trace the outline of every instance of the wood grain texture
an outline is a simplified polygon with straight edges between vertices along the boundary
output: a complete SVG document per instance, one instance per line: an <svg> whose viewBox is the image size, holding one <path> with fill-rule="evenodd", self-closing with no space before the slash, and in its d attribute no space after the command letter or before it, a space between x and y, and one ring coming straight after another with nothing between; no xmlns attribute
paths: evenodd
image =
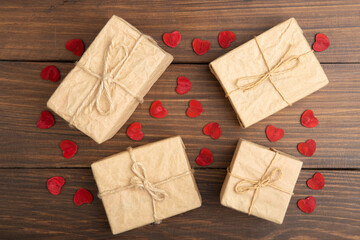
<svg viewBox="0 0 360 240"><path fill-rule="evenodd" d="M153 87L145 98L145 103L140 105L121 130L110 140L100 145L79 131L70 128L64 120L57 116L55 125L47 130L38 129L36 125L40 112L46 109L46 102L60 82L56 83L42 80L39 76L41 69L51 63L1 62L0 67L0 130L1 151L0 167L89 167L92 162L124 150L129 146L138 146L172 136L179 135L183 137L192 166L196 168L195 159L201 148L206 147L212 151L215 159L212 168L224 168L229 165L239 137L267 146L275 147L304 161L304 168L360 168L360 83L360 69L358 64L327 64L323 65L330 82L325 88L247 129L241 129L237 121L235 114L220 85L210 72L207 65L194 65L180 64L172 65ZM59 142L65 139L70 139L78 143L79 150L75 157L66 160L62 157ZM310 130L300 125L300 116L305 109L313 109L320 122L319 126ZM317 142L317 149L313 158L305 157L297 152L297 144L311 138ZM133 121L139 121L142 125L145 138L139 142L132 141L125 134L127 128ZM270 143L265 136L265 129L270 123L285 130L285 137L277 143ZM215 141L202 133L202 128L210 121L218 121L222 129L222 137ZM181 75L185 75L192 81L193 87L189 93L184 95L175 94L176 78ZM168 111L168 116L162 119L152 118L149 114L149 107L154 100L161 100ZM202 103L204 110L202 115L194 119L188 118L185 113L190 99L197 99ZM63 77L74 65L69 63L57 63Z"/></svg>
<svg viewBox="0 0 360 240"><path fill-rule="evenodd" d="M360 204L358 200L360 196L360 173L352 171L322 171L326 181L325 189L318 191L312 190L306 187L305 181L313 175L313 171L302 171L294 191L295 195L291 201L283 224L279 225L223 207L219 202L219 194L225 174L225 170L196 170L195 175L203 200L203 204L201 208L164 220L162 224L145 226L116 236L112 236L101 201L96 197L92 204L77 206L72 202L73 196L77 189L83 187L89 189L95 196L97 191L90 169L33 169L23 170L0 170L0 230L2 239L127 239L190 239L194 238L203 239L327 239L357 239L360 234ZM47 179L56 175L62 175L66 180L60 195L56 196L51 195L46 188ZM317 206L313 214L305 214L298 209L296 203L300 199L310 195L314 196L317 200Z"/></svg>
<svg viewBox="0 0 360 240"><path fill-rule="evenodd" d="M255 0L154 0L150 1L138 0L119 1L115 0L33 0L0 1L0 229L0 239L212 239L343 239L358 240L360 235L360 76L360 1L356 0ZM36 124L41 111L46 109L46 102L61 82L54 83L40 79L40 72L46 65L55 64L60 70L62 80L71 69L78 58L65 49L65 43L71 38L82 38L87 48L113 13L124 18L144 33L152 36L161 46L175 57L174 62L145 97L145 103L141 105L114 138L100 145L77 130L69 128L66 122L57 115L55 127L45 130L37 129ZM331 83L323 89L247 129L240 128L232 108L218 82L209 71L207 63L290 17L295 17L303 30L309 44L313 44L315 33L323 32L330 38L331 46L325 52L316 53ZM112 237L101 201L96 198L92 204L77 207L72 200L77 188L88 188L95 196L97 191L89 166L92 162L124 150L129 146L135 147L175 135L180 135L184 140L191 165L196 168L195 175L203 200L203 207L163 221L162 225L150 225ZM297 157L305 163L295 190L284 223L279 225L223 207L219 204L219 192L239 137L267 146L273 147ZM53 196L46 190L46 179L59 175L67 180L60 196ZM315 139L318 147L313 157L303 157L296 151L296 145L310 138ZM307 109L313 109L320 122L314 130L300 126L300 114ZM59 142L65 139L74 140L79 146L78 153L71 159L62 158ZM202 134L203 125L212 121L220 122L223 134L220 139L216 141ZM145 136L141 142L131 141L124 132L133 121L141 122ZM202 147L210 148L214 155L214 163L206 168L196 166L195 159ZM269 123L286 130L284 138L276 143L270 143L265 137L265 128ZM326 180L325 189L316 192L306 187L306 181L317 171L323 173ZM312 214L304 214L296 206L297 200L313 195L319 204ZM221 30L232 30L238 38L228 49L221 49L216 38ZM149 107L153 100L161 100L169 113L165 119L156 119L149 116ZM198 56L192 51L191 42L197 37L211 41L211 50L203 56ZM180 44L174 49L167 47L162 41L162 33L179 30L183 36ZM204 113L196 119L186 117L185 112L190 99L198 99L204 107ZM176 78L184 74L192 81L193 89L185 95L175 94Z"/></svg>
<svg viewBox="0 0 360 240"><path fill-rule="evenodd" d="M133 0L122 3L118 1L102 1L96 0L80 1L58 0L48 1L44 0L38 1L15 0L0 2L0 60L77 60L78 58L64 48L65 44L71 38L80 38L84 40L86 47L90 44L108 19L114 14L124 18L145 33L153 37L175 57L175 62L188 63L207 63L226 52L249 40L254 36L291 17L295 17L303 29L308 42L312 45L315 33L322 32L329 36L331 43L331 47L319 55L319 61L324 62L360 62L360 13L360 2L351 0L330 0L326 1L318 0L313 1L297 0L266 1L268 0L252 1L215 0L209 1L196 0L192 1L176 0L172 1L164 0L145 1L141 0ZM178 47L172 49L165 46L161 40L162 33L177 30L182 33L182 39ZM212 46L211 51L203 56L198 56L192 51L191 42L196 37L209 40ZM218 33L223 30L231 30L236 34L237 40L226 50L221 49L217 41Z"/></svg>

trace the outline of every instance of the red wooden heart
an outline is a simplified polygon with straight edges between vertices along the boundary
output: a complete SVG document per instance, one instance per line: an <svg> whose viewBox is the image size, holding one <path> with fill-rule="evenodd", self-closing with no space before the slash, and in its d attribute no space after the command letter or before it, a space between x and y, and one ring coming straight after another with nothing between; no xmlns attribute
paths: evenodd
<svg viewBox="0 0 360 240"><path fill-rule="evenodd" d="M127 132L128 137L133 140L138 141L143 139L143 132L141 130L141 124L138 122L134 122L128 127Z"/></svg>
<svg viewBox="0 0 360 240"><path fill-rule="evenodd" d="M316 206L316 199L314 197L310 196L305 199L300 199L297 203L298 206L300 210L306 213L312 213L314 210Z"/></svg>
<svg viewBox="0 0 360 240"><path fill-rule="evenodd" d="M83 188L81 188L75 193L74 198L74 203L79 206L85 203L91 203L93 201L93 197L91 193L87 190Z"/></svg>
<svg viewBox="0 0 360 240"><path fill-rule="evenodd" d="M218 139L221 135L221 130L220 125L216 122L210 122L212 123L208 123L203 129L203 132L204 134L209 136L214 139Z"/></svg>
<svg viewBox="0 0 360 240"><path fill-rule="evenodd" d="M49 128L54 125L55 121L53 115L48 111L42 111L40 115L40 118L37 123L38 128L42 129L46 129Z"/></svg>
<svg viewBox="0 0 360 240"><path fill-rule="evenodd" d="M158 118L162 118L166 116L167 115L167 111L163 106L161 101L158 100L153 102L150 108L150 113L152 117Z"/></svg>
<svg viewBox="0 0 360 240"><path fill-rule="evenodd" d="M195 38L192 43L193 50L194 50L197 55L202 55L208 52L210 48L211 45L209 41L205 40L202 40L198 38Z"/></svg>
<svg viewBox="0 0 360 240"><path fill-rule="evenodd" d="M203 109L201 103L199 101L192 99L189 103L189 107L186 112L187 116L193 118L194 118L200 115L203 111Z"/></svg>
<svg viewBox="0 0 360 240"><path fill-rule="evenodd" d="M181 35L180 32L176 31L171 32L173 33L167 33L163 34L163 40L166 45L170 47L175 48L179 43L181 39Z"/></svg>
<svg viewBox="0 0 360 240"><path fill-rule="evenodd" d="M236 40L236 35L231 31L223 31L219 33L218 40L220 46L225 49L226 48L228 48L230 44L231 43Z"/></svg>
<svg viewBox="0 0 360 240"><path fill-rule="evenodd" d="M176 92L179 94L184 94L190 91L192 87L192 85L189 79L184 76L179 76L181 77L178 77L177 81L177 85Z"/></svg>
<svg viewBox="0 0 360 240"><path fill-rule="evenodd" d="M70 158L74 156L77 151L77 144L70 140L64 140L60 143L60 147L63 151L63 156L66 158Z"/></svg>
<svg viewBox="0 0 360 240"><path fill-rule="evenodd" d="M201 166L206 166L210 165L213 161L213 156L210 150L206 148L202 148L204 149L201 149L200 154L196 159L196 163Z"/></svg>
<svg viewBox="0 0 360 240"><path fill-rule="evenodd" d="M328 38L325 34L319 33L315 35L315 41L312 47L313 47L313 50L320 52L326 50L330 45L329 39Z"/></svg>
<svg viewBox="0 0 360 240"><path fill-rule="evenodd" d="M281 128L277 128L272 125L268 125L266 129L266 135L270 142L274 142L280 140L284 135L284 130Z"/></svg>
<svg viewBox="0 0 360 240"><path fill-rule="evenodd" d="M84 44L82 40L80 39L70 39L66 44L66 49L73 52L76 56L81 56L83 54L84 50Z"/></svg>
<svg viewBox="0 0 360 240"><path fill-rule="evenodd" d="M320 173L315 173L312 178L308 179L307 182L307 186L312 189L314 190L318 190L323 189L325 182L324 176Z"/></svg>
<svg viewBox="0 0 360 240"><path fill-rule="evenodd" d="M314 114L312 110L307 110L302 114L301 119L301 124L306 127L311 128L313 128L317 126L319 122L318 123L318 119L314 116Z"/></svg>
<svg viewBox="0 0 360 240"><path fill-rule="evenodd" d="M316 142L314 140L310 139L303 143L299 143L297 147L299 152L305 156L307 156L309 157L313 155L316 149Z"/></svg>
<svg viewBox="0 0 360 240"><path fill-rule="evenodd" d="M65 182L64 178L60 176L56 176L47 180L47 187L50 193L54 195L58 195L61 191L61 189Z"/></svg>
<svg viewBox="0 0 360 240"><path fill-rule="evenodd" d="M49 80L53 82L57 82L59 79L59 70L53 65L51 65L46 67L42 70L40 75L42 79L47 80Z"/></svg>

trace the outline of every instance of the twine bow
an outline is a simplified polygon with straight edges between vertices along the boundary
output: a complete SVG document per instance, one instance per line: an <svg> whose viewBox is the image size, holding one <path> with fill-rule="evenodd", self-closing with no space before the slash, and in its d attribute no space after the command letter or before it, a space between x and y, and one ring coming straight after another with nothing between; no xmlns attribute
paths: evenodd
<svg viewBox="0 0 360 240"><path fill-rule="evenodd" d="M277 157L279 153L276 149L271 149L271 150L275 151L275 154L267 169L260 179L258 180L254 180L241 177L238 176L231 173L229 169L227 169L228 173L232 176L241 180L234 186L234 191L239 194L245 193L254 190L254 193L252 197L251 203L248 210L248 214L251 215L252 209L255 202L255 200L259 190L260 189L268 186L288 194L293 195L293 192L290 192L283 189L273 184L282 178L282 170L279 168L275 168L268 174L269 171L274 161ZM250 186L243 186L241 185L246 182L247 182L253 185Z"/></svg>
<svg viewBox="0 0 360 240"><path fill-rule="evenodd" d="M102 74L100 75L91 71L89 68L82 65L77 62L76 65L77 66L90 75L94 77L99 80L99 83L94 85L85 99L77 109L73 115L70 120L70 125L72 125L75 119L82 110L87 105L91 106L95 105L95 106L100 115L108 115L113 109L113 102L111 93L112 85L117 85L121 87L124 91L135 99L140 103L143 103L143 99L135 94L122 83L118 81L120 75L125 64L133 53L135 48L137 47L140 41L145 35L141 35L137 40L134 46L129 53L126 47L120 44L114 38L110 43L104 55L104 69ZM123 49L124 52L124 56L114 67L110 68L110 63L113 58L121 49ZM104 95L109 106L107 109L102 109L100 101ZM93 94L94 94L97 89L95 98ZM91 101L90 99L91 97L94 97Z"/></svg>
<svg viewBox="0 0 360 240"><path fill-rule="evenodd" d="M246 91L254 88L258 86L267 80L271 81L270 82L285 102L290 106L292 105L278 88L275 84L272 79L273 76L283 74L293 70L299 66L301 57L313 51L309 51L299 55L287 57L288 53L289 53L293 46L291 44L285 53L281 58L277 64L271 69L266 59L264 53L261 48L257 39L256 36L254 38L260 52L268 70L264 74L249 76L238 78L236 82L237 88L226 95L227 97L233 92L239 90ZM258 79L248 84L241 85L242 80L251 80L254 79ZM283 70L279 70L280 68L288 65L294 61L296 61L295 64Z"/></svg>
<svg viewBox="0 0 360 240"><path fill-rule="evenodd" d="M178 175L170 177L166 179L156 183L152 183L148 180L147 176L146 171L142 163L136 161L133 151L131 147L127 148L131 159L133 163L131 169L135 176L130 179L130 184L124 187L117 187L111 190L104 191L98 194L99 199L107 195L112 194L132 188L136 188L144 190L148 193L152 200L153 215L154 221L157 224L161 223L161 218L157 217L156 204L155 206L156 201L160 202L165 200L168 196L165 190L158 188L157 186L174 180L190 174L193 172L191 171L187 171Z"/></svg>

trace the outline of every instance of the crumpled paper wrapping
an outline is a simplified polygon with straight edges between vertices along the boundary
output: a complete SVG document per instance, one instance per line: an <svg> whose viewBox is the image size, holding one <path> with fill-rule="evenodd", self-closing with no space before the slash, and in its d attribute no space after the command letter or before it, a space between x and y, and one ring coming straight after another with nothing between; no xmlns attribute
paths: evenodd
<svg viewBox="0 0 360 240"><path fill-rule="evenodd" d="M226 94L230 93L228 97L236 113L241 126L245 128L271 115L288 106L268 79L258 86L244 92L241 90L233 91L238 88L236 84L237 79L266 73L268 70L260 51L254 39L253 39L211 62L209 66L211 70L222 86ZM300 58L300 64L294 70L281 74L276 74L270 77L289 103L293 103L318 90L328 84L328 80L321 66L314 53L311 52ZM311 50L310 46L305 38L301 29L293 17L256 37L270 68L274 67L284 55L292 44L292 47L288 55L293 56L302 54ZM243 85L256 81L254 79L243 79ZM278 70L284 70L287 66L283 66Z"/></svg>
<svg viewBox="0 0 360 240"><path fill-rule="evenodd" d="M68 122L85 99L95 84L99 84L100 80L81 69L78 65L82 66L94 73L102 76L104 69L104 58L108 47L113 40L122 45L129 53L135 45L137 40L141 36L141 32L121 18L114 15L103 28L81 58L78 63L66 77L48 101L47 106ZM120 82L140 98L144 97L153 85L173 60L173 57L158 46L155 41L148 37L143 37L139 42L128 60L125 64L119 76L115 81ZM72 125L93 139L99 144L113 137L129 118L135 110L139 103L135 98L130 95L121 87L115 84L110 84L110 91L114 108L112 112L107 115L101 115L94 106L86 105L73 121ZM109 62L109 68L114 67L120 61L124 59L125 55L124 49L120 47L119 51L113 53ZM108 108L109 104L103 95L100 102L104 109ZM89 98L94 99L96 96L96 92Z"/></svg>
<svg viewBox="0 0 360 240"><path fill-rule="evenodd" d="M244 140L240 139L234 154L229 170L234 175L249 179L258 180L262 177L268 167L274 156L275 152L263 146ZM282 224L284 218L292 195L278 190L270 186L266 186L259 189L250 215L253 215L280 224ZM236 193L234 189L236 185L240 180L227 173L226 177L221 190L220 199L222 205L247 214L254 194L254 189L244 193ZM274 185L289 192L293 192L296 183L302 166L302 162L287 154L280 153L274 161L269 170L276 168L280 168L282 172L282 176ZM247 182L243 182L242 186L252 186L252 184Z"/></svg>
<svg viewBox="0 0 360 240"><path fill-rule="evenodd" d="M106 195L102 197L103 204L111 227L112 233L116 234L130 230L154 222L152 203L152 199L147 191L143 189L134 187L129 189ZM190 166L181 137L177 136L132 149L137 162L138 161L143 165L148 177L149 182L156 183L192 170ZM177 179L161 184L157 187L165 191L168 195L166 199L162 201L155 201L157 215L161 220L199 207L201 206L201 198L193 175L191 173ZM119 187L124 187L129 185L134 174L131 169L133 163L130 157L129 152L125 151L96 162L91 165L92 171L98 187L99 193Z"/></svg>

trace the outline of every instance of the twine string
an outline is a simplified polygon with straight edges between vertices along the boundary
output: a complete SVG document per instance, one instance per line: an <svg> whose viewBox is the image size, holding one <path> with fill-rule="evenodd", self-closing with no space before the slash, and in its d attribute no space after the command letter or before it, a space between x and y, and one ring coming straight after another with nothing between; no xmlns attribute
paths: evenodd
<svg viewBox="0 0 360 240"><path fill-rule="evenodd" d="M299 55L287 57L290 51L294 47L291 44L284 54L276 65L271 69L266 59L263 51L255 35L254 39L257 45L263 59L268 70L264 74L242 77L238 78L236 81L237 89L231 91L225 96L227 97L233 92L238 90L242 90L244 92L254 88L260 85L268 79L275 89L286 103L290 106L293 105L286 98L284 95L272 80L272 77L289 72L293 70L298 67L301 62L300 59L303 56L313 51L309 51ZM257 79L249 84L241 85L242 80L252 80ZM282 67L286 66L289 65L291 66L282 70L278 70ZM290 64L295 61L297 63L291 65Z"/></svg>
<svg viewBox="0 0 360 240"><path fill-rule="evenodd" d="M143 99L135 94L127 87L122 83L118 81L120 75L124 67L133 54L135 49L138 45L140 41L145 35L141 35L137 40L133 48L129 52L125 46L121 45L115 40L113 39L107 48L104 57L104 69L102 74L100 75L90 70L89 68L82 65L77 62L76 65L81 69L90 75L99 80L98 84L95 84L87 96L81 104L77 109L69 121L71 126L79 114L87 105L91 106L95 105L96 109L98 113L104 116L108 115L109 113L113 111L113 106L114 106L111 94L112 85L114 84L120 87L128 94L138 101L139 103L143 103ZM111 57L116 49L123 49L124 53L124 57L110 70L109 68ZM100 102L104 95L109 106L107 109L103 109ZM97 91L95 97L91 100L90 100L94 95L95 91Z"/></svg>
<svg viewBox="0 0 360 240"><path fill-rule="evenodd" d="M234 187L234 191L239 194L245 193L254 190L254 191L248 211L248 215L251 215L252 210L259 190L260 189L267 186L271 187L280 191L288 194L293 195L293 192L288 191L274 185L274 183L281 179L282 175L282 170L279 168L275 168L269 173L271 167L273 163L279 154L279 152L273 149L272 149L275 153L275 154L272 160L267 168L265 172L259 180L254 180L245 178L235 175L234 174L230 172L229 167L227 170L228 174L240 180ZM253 185L250 186L243 186L241 185L246 182L247 182Z"/></svg>
<svg viewBox="0 0 360 240"><path fill-rule="evenodd" d="M111 195L131 188L136 188L144 190L148 193L152 200L152 205L154 222L157 224L161 223L161 219L157 215L156 201L160 202L165 200L168 196L165 190L156 187L165 183L170 182L190 174L192 174L192 171L187 171L178 175L173 176L161 181L156 183L152 183L148 180L146 171L142 163L136 161L135 156L131 147L128 147L128 152L132 161L131 171L135 174L130 180L130 184L126 186L120 186L113 189L104 191L98 194L98 196L100 199L107 195Z"/></svg>

